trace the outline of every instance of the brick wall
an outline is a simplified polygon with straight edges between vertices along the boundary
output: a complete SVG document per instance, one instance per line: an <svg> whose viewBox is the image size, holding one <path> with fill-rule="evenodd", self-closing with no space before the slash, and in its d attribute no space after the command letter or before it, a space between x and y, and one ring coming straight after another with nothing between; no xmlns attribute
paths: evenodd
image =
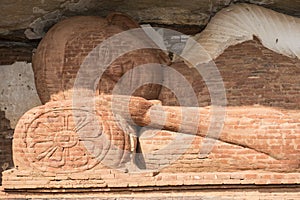
<svg viewBox="0 0 300 200"><path fill-rule="evenodd" d="M220 71L225 83L228 102L229 106L235 106L252 105L256 104L271 107L275 107L295 110L300 108L299 98L300 100L300 85L299 81L300 67L300 60L286 57L275 53L261 45L258 41L254 40L233 47L229 47L221 56L216 59L216 64Z"/></svg>
<svg viewBox="0 0 300 200"><path fill-rule="evenodd" d="M15 46L10 47L6 47L0 46L0 65L10 65L17 61L22 61L31 62L32 56L32 47L28 48L29 47L13 47Z"/></svg>
<svg viewBox="0 0 300 200"><path fill-rule="evenodd" d="M256 40L252 40L227 48L215 61L216 65L219 70L225 84L228 106L235 106L258 105L296 110L300 108L299 100L300 98L300 91L299 77L300 71L300 61L297 59L289 58L273 52L262 45ZM188 80L198 97L200 106L205 106L210 105L210 96L207 88L201 76L195 69L190 69L181 62L171 65ZM180 105L171 91L164 87L161 92L160 99L166 105ZM178 84L176 80L170 79L171 84Z"/></svg>

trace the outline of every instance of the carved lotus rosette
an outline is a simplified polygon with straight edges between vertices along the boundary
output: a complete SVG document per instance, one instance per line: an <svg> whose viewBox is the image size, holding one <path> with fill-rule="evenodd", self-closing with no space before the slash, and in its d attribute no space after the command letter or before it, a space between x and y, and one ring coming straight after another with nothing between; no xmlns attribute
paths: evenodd
<svg viewBox="0 0 300 200"><path fill-rule="evenodd" d="M115 166L119 166L124 162L128 161L129 154L124 150L129 146L129 136L125 135L120 128L117 123L107 119L103 121L102 116L113 116L107 111L90 111L86 109L74 108L71 107L71 102L67 101L63 101L59 103L65 106L57 106L57 103L50 103L43 106L37 107L24 114L17 125L13 141L14 161L15 165L20 169L33 169L45 172L64 173L76 172L91 169L100 163L110 167Z"/></svg>

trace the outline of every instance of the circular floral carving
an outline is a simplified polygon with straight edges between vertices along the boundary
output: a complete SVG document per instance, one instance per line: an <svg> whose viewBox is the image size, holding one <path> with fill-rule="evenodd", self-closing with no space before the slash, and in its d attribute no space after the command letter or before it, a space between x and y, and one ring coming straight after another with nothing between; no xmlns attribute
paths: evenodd
<svg viewBox="0 0 300 200"><path fill-rule="evenodd" d="M54 139L54 142L58 145L63 148L70 148L75 146L79 141L79 140L75 131L65 130L63 131L57 132Z"/></svg>
<svg viewBox="0 0 300 200"><path fill-rule="evenodd" d="M51 171L65 173L85 170L93 167L100 162L95 157L95 155L91 155L90 150L88 151L83 143L87 140L93 144L88 147L92 148L96 148L97 139L102 133L100 128L97 134L92 137L79 137L78 133L82 128L86 132L95 128L95 121L92 121L94 115L86 111L76 112L76 116L73 115L74 110L68 109L59 109L47 112L46 112L38 116L29 124L27 126L25 139L26 149L24 153L28 153L27 158L31 165L43 171ZM98 124L101 120L99 118L97 122Z"/></svg>

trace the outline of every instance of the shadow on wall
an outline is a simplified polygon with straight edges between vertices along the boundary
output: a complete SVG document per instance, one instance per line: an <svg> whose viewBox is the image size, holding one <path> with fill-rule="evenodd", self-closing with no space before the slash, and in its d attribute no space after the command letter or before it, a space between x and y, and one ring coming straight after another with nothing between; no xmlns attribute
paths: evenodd
<svg viewBox="0 0 300 200"><path fill-rule="evenodd" d="M2 171L12 168L13 168L12 153L12 143L13 131L10 127L9 123L11 123L5 117L5 113L4 111L0 111L0 186L2 182Z"/></svg>

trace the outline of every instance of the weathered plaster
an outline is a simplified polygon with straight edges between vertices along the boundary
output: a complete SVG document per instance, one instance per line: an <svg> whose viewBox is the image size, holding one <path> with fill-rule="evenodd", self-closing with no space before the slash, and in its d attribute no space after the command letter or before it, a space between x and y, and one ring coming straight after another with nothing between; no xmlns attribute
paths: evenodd
<svg viewBox="0 0 300 200"><path fill-rule="evenodd" d="M15 128L16 124L21 116L27 111L36 106L41 105L41 103L37 94L34 82L34 77L31 65L31 63L17 62L12 65L4 65L0 66L0 95L1 93L0 100L0 109L5 111L5 116L10 120L10 124L11 128Z"/></svg>

